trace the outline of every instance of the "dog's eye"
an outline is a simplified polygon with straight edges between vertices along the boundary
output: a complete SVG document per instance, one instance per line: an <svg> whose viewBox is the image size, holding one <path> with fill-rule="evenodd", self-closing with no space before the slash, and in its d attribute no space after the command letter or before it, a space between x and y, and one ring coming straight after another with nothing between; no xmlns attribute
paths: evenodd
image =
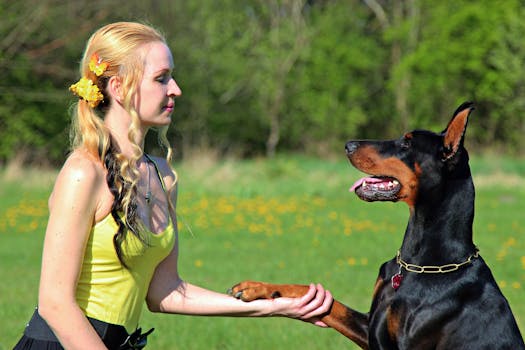
<svg viewBox="0 0 525 350"><path fill-rule="evenodd" d="M413 135L411 132L407 132L409 133L404 134L402 138L400 140L400 144L401 148L406 150L410 148L412 143Z"/></svg>
<svg viewBox="0 0 525 350"><path fill-rule="evenodd" d="M411 146L412 137L410 136L404 136L400 141L400 145L402 149L409 149Z"/></svg>

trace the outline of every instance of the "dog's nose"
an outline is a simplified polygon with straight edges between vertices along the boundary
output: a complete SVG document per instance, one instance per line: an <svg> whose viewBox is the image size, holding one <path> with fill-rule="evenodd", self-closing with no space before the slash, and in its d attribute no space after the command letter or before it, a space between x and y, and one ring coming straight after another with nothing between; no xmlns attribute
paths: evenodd
<svg viewBox="0 0 525 350"><path fill-rule="evenodd" d="M350 141L346 143L345 148L347 155L349 155L355 152L358 146L357 142L351 141Z"/></svg>

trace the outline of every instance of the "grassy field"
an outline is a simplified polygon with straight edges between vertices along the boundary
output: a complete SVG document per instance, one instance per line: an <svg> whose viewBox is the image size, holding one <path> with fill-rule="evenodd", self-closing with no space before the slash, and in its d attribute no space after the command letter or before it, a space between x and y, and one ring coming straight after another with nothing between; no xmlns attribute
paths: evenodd
<svg viewBox="0 0 525 350"><path fill-rule="evenodd" d="M321 282L341 301L363 311L367 311L379 264L394 256L401 242L408 214L406 205L402 203L364 203L346 189L360 176L344 159L325 161L297 156L283 156L271 161L253 160L240 162L199 159L176 165L180 179L179 216L181 253L179 270L186 280L219 291L226 291L232 284L245 279L298 283ZM20 335L36 304L41 250L47 215L46 201L51 189L54 173L5 171L0 171L0 317L0 350L10 350ZM525 329L525 210L525 162L500 158L485 157L471 161L477 187L475 227L475 241L508 299L523 333ZM144 328L155 327L148 349L320 349L356 349L351 343L333 330L318 328L302 322L278 318L256 319L194 317L150 314L146 310L141 324Z"/></svg>

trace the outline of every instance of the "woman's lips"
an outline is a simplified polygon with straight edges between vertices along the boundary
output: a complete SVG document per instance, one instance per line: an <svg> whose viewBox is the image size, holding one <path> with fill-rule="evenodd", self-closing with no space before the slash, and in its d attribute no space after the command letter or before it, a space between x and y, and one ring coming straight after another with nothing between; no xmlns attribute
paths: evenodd
<svg viewBox="0 0 525 350"><path fill-rule="evenodd" d="M175 104L174 103L170 103L168 104L164 107L166 111L171 112L175 109L174 108Z"/></svg>

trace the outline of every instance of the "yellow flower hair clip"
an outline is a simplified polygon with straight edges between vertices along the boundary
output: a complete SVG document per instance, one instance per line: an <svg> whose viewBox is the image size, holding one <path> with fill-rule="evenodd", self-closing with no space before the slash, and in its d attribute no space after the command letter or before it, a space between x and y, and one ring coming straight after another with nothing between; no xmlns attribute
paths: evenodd
<svg viewBox="0 0 525 350"><path fill-rule="evenodd" d="M88 102L90 107L95 108L104 98L98 87L93 82L91 79L85 78L83 77L76 83L70 86L69 90L82 99Z"/></svg>
<svg viewBox="0 0 525 350"><path fill-rule="evenodd" d="M76 83L70 86L69 90L82 99L88 102L90 107L94 108L97 107L100 102L103 101L104 97L96 84L93 80L100 76L105 72L108 67L108 63L102 61L98 54L94 53L91 57L89 64L89 68L90 72L94 73L93 79L87 77L83 77Z"/></svg>
<svg viewBox="0 0 525 350"><path fill-rule="evenodd" d="M103 62L101 58L99 57L97 53L94 53L91 57L89 64L89 68L91 72L95 73L97 77L103 74L106 69L108 68L108 64L107 62Z"/></svg>

